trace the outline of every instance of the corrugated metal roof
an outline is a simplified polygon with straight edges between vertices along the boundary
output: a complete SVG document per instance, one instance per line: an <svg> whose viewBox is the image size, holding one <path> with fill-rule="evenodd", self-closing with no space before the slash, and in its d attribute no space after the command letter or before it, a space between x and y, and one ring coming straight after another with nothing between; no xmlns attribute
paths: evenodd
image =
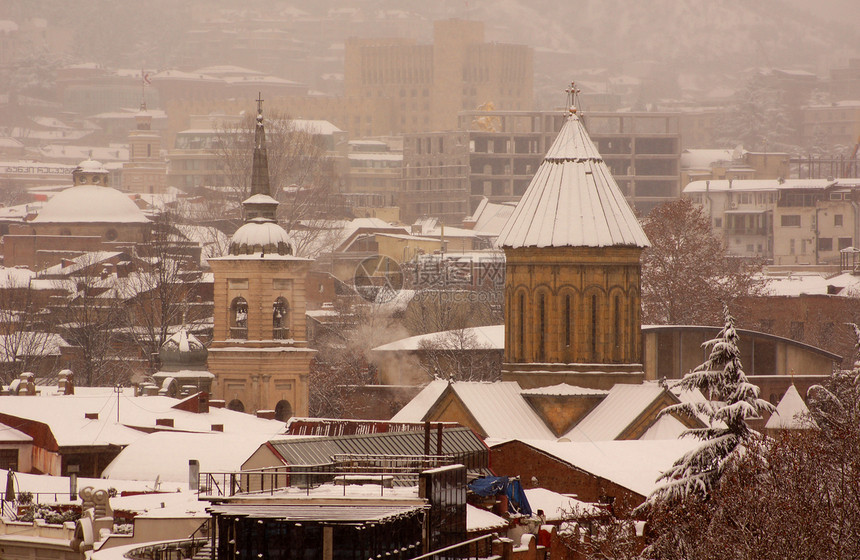
<svg viewBox="0 0 860 560"><path fill-rule="evenodd" d="M624 246L647 247L651 245L633 212L586 131L578 115L571 113L497 240L498 247L593 247Z"/></svg>
<svg viewBox="0 0 860 560"><path fill-rule="evenodd" d="M333 455L344 454L371 455L424 455L425 435L423 431L408 431L328 437L317 437L283 440L273 440L268 443L292 466L331 464ZM469 463L465 466L472 468L486 466L486 455L488 451L480 437L466 427L443 428L442 455L452 455L458 462ZM436 454L437 433L434 425L430 435L430 446L431 454Z"/></svg>
<svg viewBox="0 0 860 560"><path fill-rule="evenodd" d="M266 518L296 521L378 522L390 518L407 514L412 514L427 508L422 505L409 506L401 505L363 505L359 503L341 505L321 505L289 504L271 505L251 504L237 505L239 504L218 505L207 508L212 514L228 516L246 516L254 518Z"/></svg>
<svg viewBox="0 0 860 560"><path fill-rule="evenodd" d="M614 440L663 393L664 389L654 382L643 384L616 384L610 390L608 395L580 422L564 435L574 441L601 441Z"/></svg>

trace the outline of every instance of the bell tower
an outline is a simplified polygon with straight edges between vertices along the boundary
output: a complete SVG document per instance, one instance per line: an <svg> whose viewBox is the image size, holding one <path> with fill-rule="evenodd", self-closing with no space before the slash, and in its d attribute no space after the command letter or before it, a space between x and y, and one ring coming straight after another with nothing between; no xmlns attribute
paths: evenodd
<svg viewBox="0 0 860 560"><path fill-rule="evenodd" d="M617 383L639 383L643 380L640 304L640 254L650 243L599 153L588 136L576 106L576 89L572 83L568 91L568 114L559 134L496 242L506 255L504 381L516 380L524 389L562 383L605 390Z"/></svg>
<svg viewBox="0 0 860 560"><path fill-rule="evenodd" d="M209 350L209 369L215 376L213 387L214 398L225 400L228 408L253 413L263 410L274 411L275 418L285 421L293 415L308 416L308 375L314 350L307 347L305 324L305 288L310 260L295 256L295 246L290 236L276 221L278 202L270 194L262 103L258 98L253 161L251 196L243 202L244 224L233 234L227 255L209 260L214 276L214 317L213 340Z"/></svg>

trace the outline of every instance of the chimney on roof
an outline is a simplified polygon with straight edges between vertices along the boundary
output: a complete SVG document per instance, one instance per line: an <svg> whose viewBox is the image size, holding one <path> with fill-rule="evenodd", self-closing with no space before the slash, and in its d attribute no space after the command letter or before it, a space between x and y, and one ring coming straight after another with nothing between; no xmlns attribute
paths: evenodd
<svg viewBox="0 0 860 560"><path fill-rule="evenodd" d="M174 427L174 419L172 418L158 418L155 423L157 425L155 426Z"/></svg>
<svg viewBox="0 0 860 560"><path fill-rule="evenodd" d="M208 401L211 408L217 408L221 409L225 408L226 404L225 400L221 399L212 399Z"/></svg>
<svg viewBox="0 0 860 560"><path fill-rule="evenodd" d="M258 410L256 413L257 418L266 419L274 420L275 418L275 411L273 410Z"/></svg>
<svg viewBox="0 0 860 560"><path fill-rule="evenodd" d="M63 369L58 374L58 392L62 395L73 395L74 393L73 372L68 369Z"/></svg>
<svg viewBox="0 0 860 560"><path fill-rule="evenodd" d="M96 412L92 412L94 413L85 413L85 419L98 420L99 416L100 415Z"/></svg>
<svg viewBox="0 0 860 560"><path fill-rule="evenodd" d="M193 491L198 490L199 486L199 480L200 468L199 461L195 459L189 459L189 489Z"/></svg>
<svg viewBox="0 0 860 560"><path fill-rule="evenodd" d="M222 424L212 424L211 427L211 431L216 432L224 432L224 425Z"/></svg>

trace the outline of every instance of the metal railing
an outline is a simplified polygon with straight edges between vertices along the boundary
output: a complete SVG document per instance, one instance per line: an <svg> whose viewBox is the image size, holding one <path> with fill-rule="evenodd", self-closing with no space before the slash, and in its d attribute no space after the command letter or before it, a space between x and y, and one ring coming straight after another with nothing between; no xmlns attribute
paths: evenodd
<svg viewBox="0 0 860 560"><path fill-rule="evenodd" d="M498 535L490 534L468 540L415 557L411 560L450 559L480 559L487 558L492 556L492 542Z"/></svg>
<svg viewBox="0 0 860 560"><path fill-rule="evenodd" d="M365 470L366 471L333 469L332 465L324 465L325 468L292 470L288 467L280 467L238 472L220 472L200 473L198 480L198 495L202 497L229 497L240 494L267 494L272 495L276 492L292 489L303 490L307 496L312 490L325 484L337 486L342 486L342 495L347 496L349 486L361 484L373 484L379 486L381 496L397 487L417 486L420 470L413 471L393 469Z"/></svg>
<svg viewBox="0 0 860 560"><path fill-rule="evenodd" d="M124 557L134 560L180 560L193 558L198 552L210 543L209 538L192 538L187 539L154 544L133 549L125 553Z"/></svg>

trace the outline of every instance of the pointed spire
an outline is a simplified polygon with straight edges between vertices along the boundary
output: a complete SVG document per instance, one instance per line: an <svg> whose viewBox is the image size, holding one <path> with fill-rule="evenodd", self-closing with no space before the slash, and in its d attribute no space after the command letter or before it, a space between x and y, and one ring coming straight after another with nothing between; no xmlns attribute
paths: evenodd
<svg viewBox="0 0 860 560"><path fill-rule="evenodd" d="M565 122L524 194L497 239L497 246L511 248L534 247L594 247L627 246L643 248L649 246L648 240L633 212L585 128L576 107L578 90L573 83L566 89L568 105Z"/></svg>
<svg viewBox="0 0 860 560"><path fill-rule="evenodd" d="M263 194L261 195L271 196L270 190L264 126L263 121L262 106L263 100L260 93L258 93L255 138L251 186L251 195Z"/></svg>

